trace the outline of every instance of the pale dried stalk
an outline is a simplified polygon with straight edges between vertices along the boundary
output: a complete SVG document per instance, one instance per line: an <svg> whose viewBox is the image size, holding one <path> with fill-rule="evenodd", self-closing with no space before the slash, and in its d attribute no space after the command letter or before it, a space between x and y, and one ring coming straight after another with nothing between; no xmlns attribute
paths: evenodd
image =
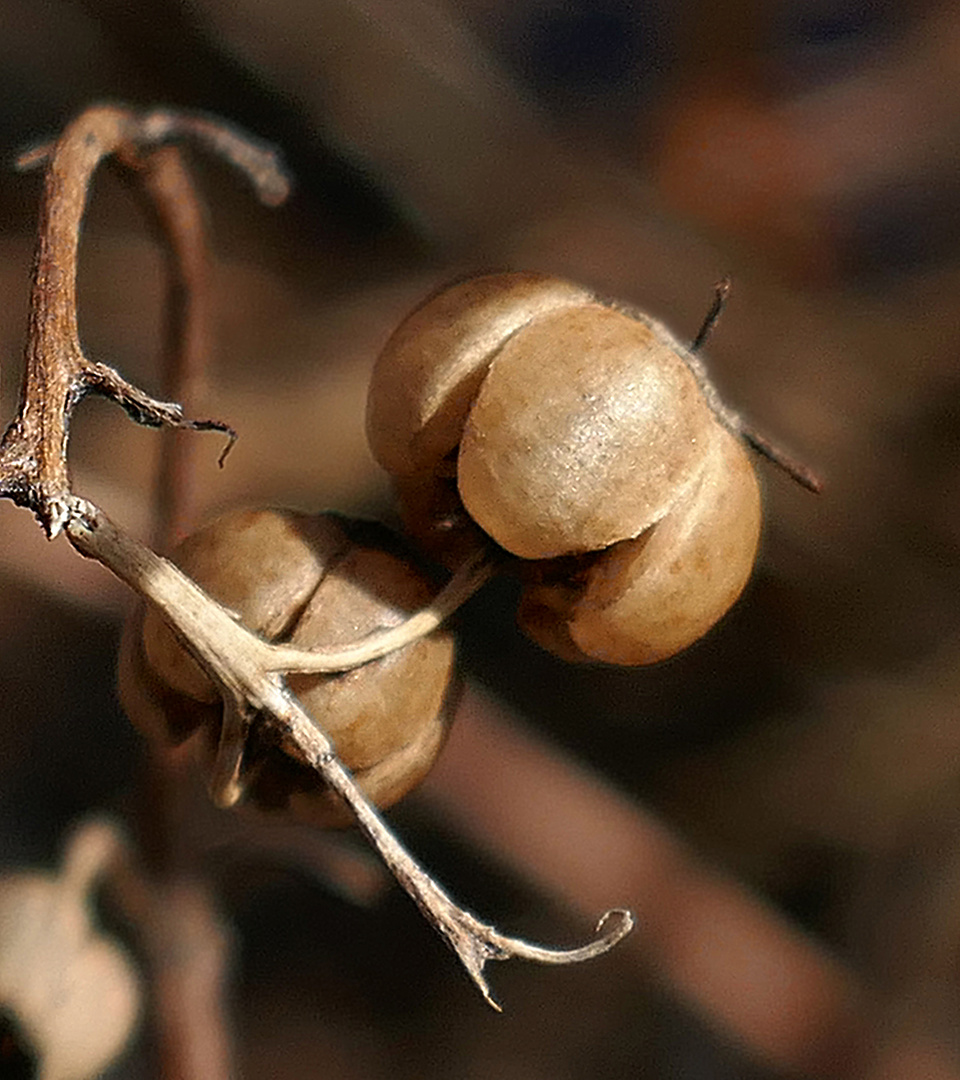
<svg viewBox="0 0 960 1080"><path fill-rule="evenodd" d="M101 562L145 598L154 603L221 690L225 706L221 752L214 774L220 800L228 804L241 794L241 770L246 729L252 721L276 724L287 744L349 805L363 831L401 884L456 952L488 1002L495 1006L482 971L487 960L520 957L550 964L587 960L608 950L633 927L628 911L608 912L599 922L596 940L578 949L554 950L505 936L459 907L398 841L337 757L332 742L284 684L283 671L343 670L392 651L434 628L490 575L487 563L470 563L428 609L401 626L378 633L348 649L314 655L267 644L244 627L175 566L118 528L94 505L72 493L66 459L70 416L81 395L92 390L112 398L143 424L229 430L215 421L185 421L179 405L155 401L105 366L85 359L77 338L75 281L78 230L90 176L101 157L112 152L134 162L157 142L185 134L200 138L250 175L265 201L279 201L286 184L273 156L211 121L162 112L138 116L122 108L92 108L72 124L51 150L42 208L23 388L19 413L0 443L0 494L34 511L51 538L63 529L78 552Z"/></svg>
<svg viewBox="0 0 960 1080"><path fill-rule="evenodd" d="M235 702L238 710L269 714L296 746L305 764L317 769L326 783L350 805L359 825L398 880L438 931L445 936L490 1004L496 1006L482 973L486 960L519 957L546 963L569 963L590 959L608 950L629 932L634 921L627 911L606 912L598 926L598 933L609 920L614 924L587 946L569 950L553 950L503 935L459 907L403 847L337 757L331 741L290 692L279 674L265 669L261 659L264 644L171 563L117 528L99 509L79 497L69 497L64 530L78 551L101 562L161 610L205 669Z"/></svg>
<svg viewBox="0 0 960 1080"><path fill-rule="evenodd" d="M307 674L346 671L387 655L433 632L497 572L495 562L482 550L464 563L428 606L395 626L375 631L347 646L303 650L289 645L268 645L269 658L266 662L268 670Z"/></svg>
<svg viewBox="0 0 960 1080"><path fill-rule="evenodd" d="M236 703L238 710L269 714L292 741L305 763L319 771L327 784L349 804L360 826L405 890L409 893L435 928L445 936L488 1001L496 1007L482 973L486 960L517 957L549 963L566 963L587 960L608 950L633 927L632 915L625 911L607 912L600 921L598 932L611 919L614 924L594 942L577 949L554 951L503 935L459 907L402 846L337 757L330 740L289 691L278 673L266 670L261 660L264 644L228 614L179 569L118 529L100 510L82 498L69 497L64 529L79 552L97 559L161 610L206 670Z"/></svg>

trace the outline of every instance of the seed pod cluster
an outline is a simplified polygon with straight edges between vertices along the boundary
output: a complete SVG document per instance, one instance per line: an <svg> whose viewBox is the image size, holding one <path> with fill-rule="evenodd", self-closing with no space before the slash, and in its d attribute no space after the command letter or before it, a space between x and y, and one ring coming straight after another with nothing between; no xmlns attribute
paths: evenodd
<svg viewBox="0 0 960 1080"><path fill-rule="evenodd" d="M246 626L270 641L286 641L307 649L347 645L380 628L394 625L429 603L435 591L384 528L327 514L312 516L278 510L244 510L225 514L187 538L173 555L174 561L212 596L231 609ZM287 683L327 735L368 796L380 807L390 805L424 777L440 749L447 729L455 680L453 640L449 632L441 630L361 667L338 674L290 675ZM178 744L202 727L208 761L218 740L222 711L218 690L153 608L146 608L128 628L121 653L120 696L132 721L150 737ZM266 725L254 725L244 758L248 801L262 808L284 810L299 819L322 825L348 824L353 818L315 772L283 753Z"/></svg>
<svg viewBox="0 0 960 1080"><path fill-rule="evenodd" d="M752 570L761 522L758 484L741 440L722 424L710 406L690 353L652 318L606 305L585 289L550 277L513 272L464 281L426 300L393 334L376 363L368 396L367 435L375 458L393 475L407 529L439 558L454 563L475 544L491 540L517 558L526 584L517 618L533 639L565 658L628 664L650 663L669 657L702 636L735 602Z"/></svg>

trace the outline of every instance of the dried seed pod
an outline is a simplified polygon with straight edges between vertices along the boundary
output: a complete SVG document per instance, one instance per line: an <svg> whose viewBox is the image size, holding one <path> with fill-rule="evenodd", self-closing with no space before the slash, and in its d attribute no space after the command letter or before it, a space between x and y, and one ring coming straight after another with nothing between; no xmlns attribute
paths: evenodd
<svg viewBox="0 0 960 1080"><path fill-rule="evenodd" d="M232 609L246 626L268 639L289 641L306 649L346 645L379 628L394 625L429 603L435 590L402 553L385 529L328 515L311 517L275 509L228 513L191 535L173 555L179 566L214 597ZM289 685L334 743L339 755L372 800L383 807L397 800L426 774L442 744L450 711L454 667L453 642L449 632L439 631L359 668L337 674L289 676ZM121 661L121 697L132 720L149 734L177 742L203 726L208 762L219 735L221 711L217 690L156 611L148 608L127 633ZM249 802L267 809L285 809L321 824L348 824L351 816L314 771L286 756L271 733L255 725L245 757Z"/></svg>
<svg viewBox="0 0 960 1080"><path fill-rule="evenodd" d="M45 1080L83 1080L100 1074L120 1054L133 1031L141 1008L139 979L125 951L93 925L89 893L117 841L112 825L94 820L79 829L70 843L61 873L8 873L0 877L0 1010L4 1014L6 1034L2 1063L12 1069L15 1053L23 1062L32 1061L35 1071L29 1073Z"/></svg>
<svg viewBox="0 0 960 1080"><path fill-rule="evenodd" d="M378 361L367 403L367 432L374 455L390 473L401 476L434 471L436 464L458 445L468 411L491 362L505 341L520 329L545 314L587 302L591 295L580 287L543 275L516 273L471 278L433 295L405 319L388 341Z"/></svg>
<svg viewBox="0 0 960 1080"><path fill-rule="evenodd" d="M521 572L530 583L521 608L520 624L539 642L564 657L624 664L649 663L673 654L703 634L734 603L750 573L759 534L759 490L739 438L724 427L704 393L701 373L688 351L653 319L606 305L575 285L543 277L504 273L461 283L427 301L394 333L374 369L368 403L368 435L375 457L396 476L403 520L412 534L448 565L475 543L475 528L525 563Z"/></svg>
<svg viewBox="0 0 960 1080"><path fill-rule="evenodd" d="M663 519L636 538L619 542L590 558L562 584L534 583L525 589L518 614L519 625L536 641L568 658L597 659L610 664L632 665L653 663L672 656L706 633L725 613L740 594L751 572L760 529L760 504L757 480L742 443L718 426L707 463L681 501Z"/></svg>
<svg viewBox="0 0 960 1080"><path fill-rule="evenodd" d="M258 509L232 511L184 539L173 556L178 565L238 617L241 622L270 641L285 638L332 563L343 553L350 541L335 517ZM155 608L141 608L125 627L120 660L120 697L129 718L149 737L179 745L202 724L219 723L220 701L218 689L179 642Z"/></svg>
<svg viewBox="0 0 960 1080"><path fill-rule="evenodd" d="M541 318L506 342L491 365L464 426L458 461L458 486L467 511L503 548L525 559L540 559L597 550L637 534L667 514L702 468L715 422L694 377L665 334L618 311L593 303Z"/></svg>

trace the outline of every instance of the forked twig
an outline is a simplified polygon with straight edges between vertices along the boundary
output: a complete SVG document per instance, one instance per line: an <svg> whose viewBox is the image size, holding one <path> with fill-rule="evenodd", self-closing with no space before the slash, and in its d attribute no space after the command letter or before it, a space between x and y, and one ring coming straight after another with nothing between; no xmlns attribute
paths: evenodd
<svg viewBox="0 0 960 1080"><path fill-rule="evenodd" d="M131 161L177 132L165 113L140 116L122 108L103 106L86 111L53 146L31 152L21 160L29 166L49 157L40 209L20 410L0 441L0 495L34 511L51 539L63 528L70 486L67 461L67 443L71 416L79 400L88 393L97 393L117 401L138 424L233 432L220 421L185 419L179 403L158 401L143 392L105 364L88 360L81 349L77 327L76 276L79 229L91 177L100 160L113 153ZM231 159L249 169L252 180L268 199L275 200L283 179L273 157L249 162L248 157ZM271 164L277 177L268 179Z"/></svg>
<svg viewBox="0 0 960 1080"><path fill-rule="evenodd" d="M89 181L100 158L112 153L128 164L142 165L143 155L170 138L196 137L245 171L265 202L281 201L287 185L273 153L212 120L160 111L141 115L116 107L99 107L82 114L54 145L29 155L29 164L49 157L40 223L20 410L0 443L0 494L34 511L50 538L63 530L78 552L99 561L158 608L220 689L231 722L215 780L225 803L238 796L244 729L251 721L270 724L351 808L360 826L398 880L456 952L488 1002L496 1007L482 972L487 960L519 957L546 963L575 963L606 952L632 929L633 917L625 911L608 912L599 923L596 940L580 948L556 951L506 936L458 906L400 843L337 757L332 742L286 686L284 672L344 670L384 655L431 631L483 583L492 572L489 562L469 563L427 608L399 626L378 632L348 648L314 654L267 643L248 630L171 563L114 525L96 506L72 492L66 461L71 413L84 393L96 392L115 400L138 422L150 425L230 431L220 422L186 420L178 404L154 400L105 365L85 359L77 336L76 287L77 238Z"/></svg>
<svg viewBox="0 0 960 1080"><path fill-rule="evenodd" d="M245 702L254 712L267 714L296 746L304 762L317 770L329 786L348 803L361 829L433 926L446 938L489 1003L496 1006L482 973L487 960L517 957L548 963L571 963L590 959L610 949L633 928L633 915L621 909L605 913L598 926L599 938L585 946L568 950L551 950L503 935L458 906L400 843L337 757L332 742L286 686L280 674L269 671L262 661L266 645L231 616L173 564L123 532L92 504L76 496L68 497L64 531L80 553L98 560L161 610L204 668L233 700ZM614 924L600 933L609 921Z"/></svg>

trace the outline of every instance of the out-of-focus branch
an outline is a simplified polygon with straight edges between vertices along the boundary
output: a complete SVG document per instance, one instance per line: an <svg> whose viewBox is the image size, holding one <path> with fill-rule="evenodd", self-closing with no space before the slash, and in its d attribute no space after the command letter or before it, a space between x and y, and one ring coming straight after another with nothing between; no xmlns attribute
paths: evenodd
<svg viewBox="0 0 960 1080"><path fill-rule="evenodd" d="M141 793L140 842L150 875L141 922L141 934L150 967L158 1071L165 1080L229 1080L235 1073L227 1005L227 981L231 965L231 937L221 922L210 882L183 859L180 815L190 777L181 755L155 748ZM197 411L211 351L211 277L202 206L178 147L162 146L139 155L121 154L125 164L136 174L150 214L155 218L166 259L167 294L164 310L163 392L189 415ZM190 432L177 427L162 428L158 476L154 486L153 539L158 548L169 549L190 526L195 513L196 457L200 446Z"/></svg>
<svg viewBox="0 0 960 1080"><path fill-rule="evenodd" d="M639 918L641 931L631 939L631 951L647 971L755 1057L791 1074L834 1080L929 1077L958 1080L960 1063L928 1030L890 1031L882 1007L852 971L739 883L706 866L661 822L530 732L522 731L494 702L471 691L465 697L445 751L423 787L425 796L439 806L447 823L580 912L590 910L600 895L625 895Z"/></svg>
<svg viewBox="0 0 960 1080"><path fill-rule="evenodd" d="M191 178L177 147L165 146L146 154L139 163L139 180L161 232L167 263L167 294L164 311L163 394L168 400L178 402L187 414L195 414L203 405L212 344L212 322L211 270L201 206ZM153 543L160 550L168 550L196 524L196 459L200 446L188 430L166 427L161 431L162 446L155 495Z"/></svg>

